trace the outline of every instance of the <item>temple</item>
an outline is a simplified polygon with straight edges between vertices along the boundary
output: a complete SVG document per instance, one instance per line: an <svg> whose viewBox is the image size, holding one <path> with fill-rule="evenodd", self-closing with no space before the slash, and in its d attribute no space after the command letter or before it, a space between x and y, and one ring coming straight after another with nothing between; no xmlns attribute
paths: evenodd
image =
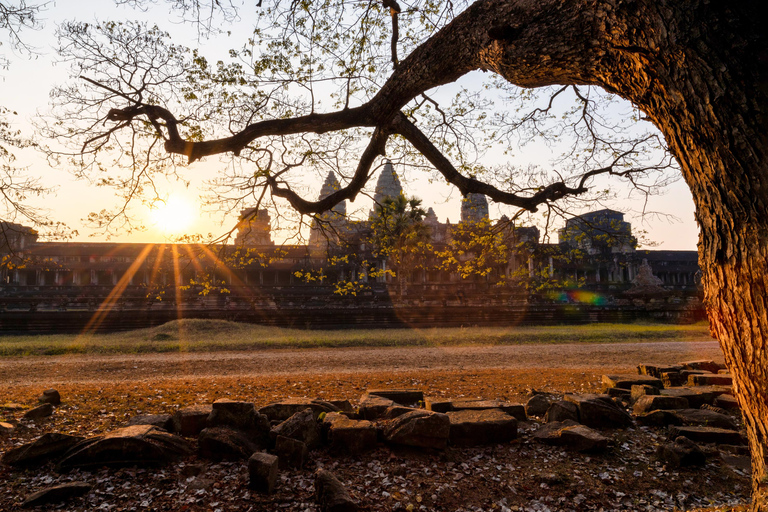
<svg viewBox="0 0 768 512"><path fill-rule="evenodd" d="M689 303L700 295L697 251L668 251L638 250L632 227L621 212L605 209L570 218L558 233L558 243L543 243L537 227L517 225L505 218L490 220L488 200L480 193L463 197L457 223L439 221L433 209L412 209L406 202L400 180L388 160L377 179L373 206L366 220L348 219L345 201L313 219L307 245L278 245L272 240L270 215L266 209L245 209L239 216L234 243L218 245L55 242L38 241L35 230L16 224L1 222L3 263L0 269L0 312L93 310L106 307L128 310L169 307L177 311L267 309L289 304L293 307L326 307L343 304L359 307L408 304L424 307L479 304L501 306L579 302L578 291L600 295L604 304L629 305L639 301L636 281L641 270L657 279L666 301ZM319 193L322 199L340 188L339 180L329 172Z"/></svg>

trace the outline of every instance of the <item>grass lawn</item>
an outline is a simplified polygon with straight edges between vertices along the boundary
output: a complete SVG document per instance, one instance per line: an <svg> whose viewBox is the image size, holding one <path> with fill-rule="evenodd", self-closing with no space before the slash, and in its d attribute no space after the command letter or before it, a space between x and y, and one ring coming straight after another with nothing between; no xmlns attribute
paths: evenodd
<svg viewBox="0 0 768 512"><path fill-rule="evenodd" d="M411 329L329 330L301 330L215 320L189 319L171 322L156 327L120 333L79 335L21 335L0 337L0 357L34 355L87 354L103 354L266 349L285 348L420 346L498 345L517 344L694 341L711 340L706 322L689 325L649 324L594 324L586 325L486 327Z"/></svg>

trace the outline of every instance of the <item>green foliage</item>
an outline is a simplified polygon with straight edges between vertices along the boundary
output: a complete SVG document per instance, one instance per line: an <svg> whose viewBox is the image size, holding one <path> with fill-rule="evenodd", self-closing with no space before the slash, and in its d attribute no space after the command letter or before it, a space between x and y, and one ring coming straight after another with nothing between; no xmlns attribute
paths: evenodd
<svg viewBox="0 0 768 512"><path fill-rule="evenodd" d="M496 269L506 267L510 257L513 231L507 226L494 227L490 220L486 218L478 222L461 222L451 230L451 240L444 250L437 251L436 255L440 262L440 269L456 273L464 280L473 276L487 277ZM503 272L501 277L505 277Z"/></svg>

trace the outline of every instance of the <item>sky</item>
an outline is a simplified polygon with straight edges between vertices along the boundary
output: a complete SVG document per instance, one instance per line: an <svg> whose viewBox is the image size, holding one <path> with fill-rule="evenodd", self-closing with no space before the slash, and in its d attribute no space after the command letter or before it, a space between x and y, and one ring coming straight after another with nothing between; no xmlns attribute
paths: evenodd
<svg viewBox="0 0 768 512"><path fill-rule="evenodd" d="M195 44L196 34L190 27L166 21L175 19L162 2L145 13L114 5L110 2L87 0L72 2L60 0L49 5L42 15L42 29L22 31L22 38L37 50L33 56L14 53L4 41L0 51L11 60L11 67L0 72L0 96L4 105L18 113L13 119L14 125L26 134L30 134L32 118L47 108L52 87L67 80L68 65L57 64L54 52L56 23L65 20L143 19L148 21L163 20L167 29L191 46ZM112 237L112 241L139 242L161 242L171 240L179 232L219 235L232 228L237 219L234 214L225 216L204 211L198 197L205 192L203 181L216 173L221 165L215 158L183 168L184 177L192 182L188 188L177 182L159 183L173 210L151 212L146 206L138 205L133 213L149 227L146 231L132 234L120 233ZM609 206L625 213L625 220L631 221L635 230L643 230L656 249L673 250L695 250L698 234L690 192L682 179L664 189L663 194L645 199L624 189L617 189L617 197ZM24 150L19 153L19 162L29 167L29 174L40 177L45 184L57 187L55 194L41 199L33 198L28 202L51 210L53 218L63 221L78 231L75 241L104 241L104 235L83 225L81 221L90 212L113 207L116 201L113 191L76 180L65 168L51 167L41 155L33 150ZM431 182L424 176L412 175L404 180L406 194L421 197L424 207L432 207L441 221L448 219L454 222L459 220L460 195L449 186ZM204 44L213 59L217 54L225 57L227 49L239 47L251 31L247 20L242 20L229 35L221 35ZM347 210L367 212L371 206L369 198L361 198L354 204L347 204ZM308 180L309 199L320 190L321 179L315 175ZM509 213L508 208L491 203L491 216L496 218ZM526 149L533 154L558 150L535 145ZM526 219L527 223L542 222L541 218L534 216Z"/></svg>

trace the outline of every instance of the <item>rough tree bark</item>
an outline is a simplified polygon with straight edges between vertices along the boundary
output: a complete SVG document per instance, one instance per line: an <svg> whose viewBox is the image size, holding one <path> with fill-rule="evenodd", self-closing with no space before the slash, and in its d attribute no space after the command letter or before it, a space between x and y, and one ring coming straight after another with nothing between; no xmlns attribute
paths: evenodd
<svg viewBox="0 0 768 512"><path fill-rule="evenodd" d="M368 104L339 112L255 123L231 138L194 144L178 139L178 134L166 133L166 150L196 158L225 151L237 151L260 136L307 131L320 132L356 126L377 127L352 184L322 202L309 203L272 184L273 192L287 198L302 212L331 208L338 200L355 197L375 156L382 152L387 137L396 132L406 137L461 192L483 192L495 200L533 210L538 204L582 191L583 187L554 186L531 197L518 197L460 175L421 132L400 113L402 106L421 93L477 69L498 73L511 83L525 87L559 84L596 84L633 102L661 129L692 191L700 230L699 252L711 329L721 344L745 418L753 462L753 510L768 510L768 315L765 304L768 299L768 128L766 114L768 91L768 54L763 0L725 2L718 0L478 0L456 19L401 61L380 91ZM132 113L125 109L115 112L115 119L144 115L176 123L167 111Z"/></svg>

